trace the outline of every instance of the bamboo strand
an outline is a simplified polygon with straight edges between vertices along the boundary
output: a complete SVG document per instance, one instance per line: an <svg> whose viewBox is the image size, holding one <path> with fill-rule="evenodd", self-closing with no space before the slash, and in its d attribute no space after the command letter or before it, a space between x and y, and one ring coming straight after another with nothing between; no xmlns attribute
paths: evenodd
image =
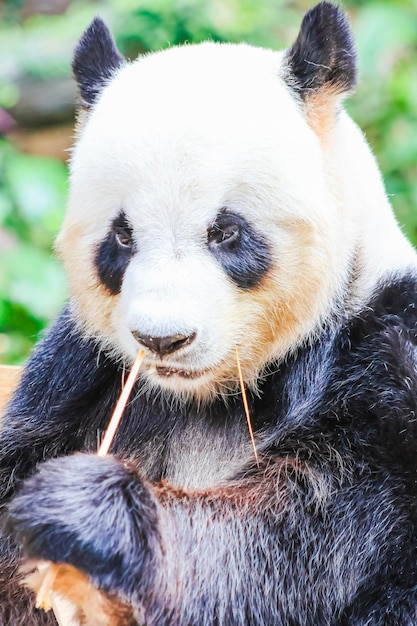
<svg viewBox="0 0 417 626"><path fill-rule="evenodd" d="M137 376L145 355L145 350L139 350L135 361L131 369L110 420L97 454L101 457L106 455L108 453L118 427Z"/></svg>
<svg viewBox="0 0 417 626"><path fill-rule="evenodd" d="M245 387L240 362L239 353L236 345L236 357L239 379L241 390L243 403L248 426L250 437L254 452L254 454L258 468L259 468L259 458L257 452L256 443L252 426L249 409Z"/></svg>
<svg viewBox="0 0 417 626"><path fill-rule="evenodd" d="M50 592L53 585L59 569L59 564L51 563L47 566L47 570L39 590L36 597L36 601L35 605L37 609L42 609L45 611L49 611L52 607L50 599Z"/></svg>
<svg viewBox="0 0 417 626"><path fill-rule="evenodd" d="M145 355L145 351L139 350L136 358L118 400L106 430L101 444L98 451L97 455L102 457L108 454L110 448L132 390ZM56 577L59 571L60 565L55 563L50 563L47 568L44 578L36 597L36 607L48 611L52 608L55 614L58 606L54 606L53 600L51 594ZM65 619L61 616L56 615L57 621L61 624L65 624Z"/></svg>

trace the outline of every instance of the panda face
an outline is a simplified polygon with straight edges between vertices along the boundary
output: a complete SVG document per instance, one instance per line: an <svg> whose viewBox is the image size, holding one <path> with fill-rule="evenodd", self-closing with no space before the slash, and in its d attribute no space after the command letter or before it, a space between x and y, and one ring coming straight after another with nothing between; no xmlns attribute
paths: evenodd
<svg viewBox="0 0 417 626"><path fill-rule="evenodd" d="M180 395L202 398L233 389L237 381L236 346L239 352L246 382L253 387L267 363L280 358L313 333L332 310L349 269L348 230L341 238L337 202L328 186L319 139L307 123L296 98L282 79L282 54L246 46L205 43L157 53L122 68L101 93L81 131L71 162L71 186L67 215L58 245L67 269L74 305L85 330L116 356L130 362L142 345L147 353L142 374L149 385Z"/></svg>

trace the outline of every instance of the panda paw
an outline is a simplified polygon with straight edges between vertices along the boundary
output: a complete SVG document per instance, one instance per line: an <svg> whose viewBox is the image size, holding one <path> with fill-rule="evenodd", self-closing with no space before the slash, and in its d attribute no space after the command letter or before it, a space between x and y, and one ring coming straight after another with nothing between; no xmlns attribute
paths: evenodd
<svg viewBox="0 0 417 626"><path fill-rule="evenodd" d="M23 488L9 505L6 528L21 546L26 557L59 563L67 563L86 573L92 580L94 584L105 591L121 591L128 596L138 589L143 571L146 570L146 580L150 579L154 551L157 539L157 513L156 504L149 490L140 480L135 470L112 457L101 457L85 454L56 458L41 465L38 472L24 483Z"/></svg>

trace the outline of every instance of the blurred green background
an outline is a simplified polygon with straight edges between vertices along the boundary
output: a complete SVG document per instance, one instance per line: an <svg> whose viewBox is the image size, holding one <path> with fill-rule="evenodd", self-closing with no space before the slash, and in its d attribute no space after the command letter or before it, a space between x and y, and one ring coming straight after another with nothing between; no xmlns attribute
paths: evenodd
<svg viewBox="0 0 417 626"><path fill-rule="evenodd" d="M315 2L275 0L114 0L100 1L40 0L15 0L0 4L0 363L22 363L45 326L57 315L66 297L65 278L59 264L52 256L53 241L63 217L67 183L66 159L71 142L75 93L70 71L72 51L80 35L95 15L101 15L109 24L123 53L130 58L144 52L184 42L200 41L209 38L216 40L244 41L277 49L289 46L296 36L302 15ZM357 92L346 106L364 130L382 168L387 188L399 220L410 239L417 244L417 0L345 0L343 5L350 15L358 46L361 81Z"/></svg>

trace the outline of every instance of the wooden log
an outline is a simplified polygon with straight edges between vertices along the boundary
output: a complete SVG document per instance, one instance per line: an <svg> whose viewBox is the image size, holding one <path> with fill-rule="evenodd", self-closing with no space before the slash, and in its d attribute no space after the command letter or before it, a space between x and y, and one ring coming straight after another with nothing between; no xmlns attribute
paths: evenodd
<svg viewBox="0 0 417 626"><path fill-rule="evenodd" d="M21 367L15 366L0 365L0 417L4 414L7 404L11 397L19 381L21 375L22 369Z"/></svg>

